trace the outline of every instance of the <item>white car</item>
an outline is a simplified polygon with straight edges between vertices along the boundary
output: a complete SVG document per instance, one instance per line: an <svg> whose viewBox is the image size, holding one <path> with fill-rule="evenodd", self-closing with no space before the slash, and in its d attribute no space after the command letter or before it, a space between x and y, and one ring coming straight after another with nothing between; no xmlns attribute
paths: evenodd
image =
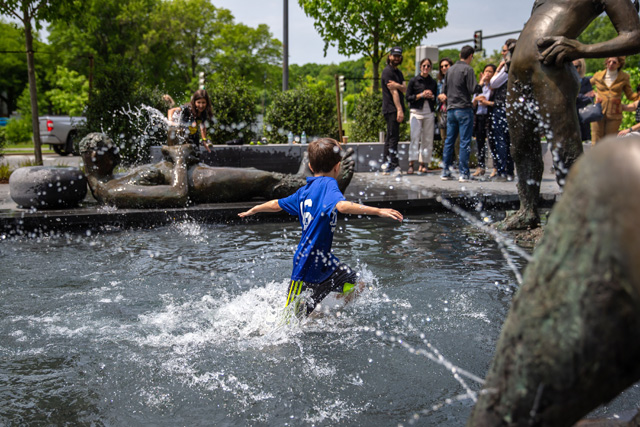
<svg viewBox="0 0 640 427"><path fill-rule="evenodd" d="M48 144L58 154L62 156L66 156L74 152L74 139L77 134L76 129L78 125L82 124L86 121L86 117L56 116L47 116L39 116L39 124L41 144Z"/></svg>

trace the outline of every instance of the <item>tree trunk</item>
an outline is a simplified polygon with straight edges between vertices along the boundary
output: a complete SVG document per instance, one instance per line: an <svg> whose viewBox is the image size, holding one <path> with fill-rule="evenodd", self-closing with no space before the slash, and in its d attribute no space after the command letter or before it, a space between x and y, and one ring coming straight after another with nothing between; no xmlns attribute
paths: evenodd
<svg viewBox="0 0 640 427"><path fill-rule="evenodd" d="M373 54L371 57L373 68L373 91L376 92L380 91L379 70L380 56L378 39L377 35L374 35L374 42L373 47L374 49Z"/></svg>
<svg viewBox="0 0 640 427"><path fill-rule="evenodd" d="M378 60L372 59L373 71L373 91L377 93L380 89L380 85L379 87L380 82L379 75L379 58Z"/></svg>
<svg viewBox="0 0 640 427"><path fill-rule="evenodd" d="M25 32L26 47L28 71L28 76L30 96L32 120L32 127L34 146L35 163L39 166L43 164L40 135L39 130L39 120L37 100L37 92L33 46L33 39L31 22L31 18L28 13L28 8L23 8L23 20Z"/></svg>

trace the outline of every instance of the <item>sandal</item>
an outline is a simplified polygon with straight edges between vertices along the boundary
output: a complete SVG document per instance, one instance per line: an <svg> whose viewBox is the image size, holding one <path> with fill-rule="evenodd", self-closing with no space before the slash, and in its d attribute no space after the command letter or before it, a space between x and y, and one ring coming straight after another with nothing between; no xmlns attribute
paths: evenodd
<svg viewBox="0 0 640 427"><path fill-rule="evenodd" d="M424 174L428 173L428 169L423 162L421 165L420 163L419 171L420 173L424 173Z"/></svg>
<svg viewBox="0 0 640 427"><path fill-rule="evenodd" d="M407 171L407 174L410 175L414 173L414 169L413 164L410 164Z"/></svg>

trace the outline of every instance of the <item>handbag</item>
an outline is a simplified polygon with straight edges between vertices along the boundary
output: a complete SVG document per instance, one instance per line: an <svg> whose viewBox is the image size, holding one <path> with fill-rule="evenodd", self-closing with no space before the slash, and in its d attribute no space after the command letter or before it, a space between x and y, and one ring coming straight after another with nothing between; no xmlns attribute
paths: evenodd
<svg viewBox="0 0 640 427"><path fill-rule="evenodd" d="M578 114L581 123L589 123L599 121L603 119L604 117L602 110L602 103L594 103L596 104L591 104L579 110Z"/></svg>
<svg viewBox="0 0 640 427"><path fill-rule="evenodd" d="M447 128L447 112L446 107L445 105L441 105L437 117L438 128L446 130Z"/></svg>

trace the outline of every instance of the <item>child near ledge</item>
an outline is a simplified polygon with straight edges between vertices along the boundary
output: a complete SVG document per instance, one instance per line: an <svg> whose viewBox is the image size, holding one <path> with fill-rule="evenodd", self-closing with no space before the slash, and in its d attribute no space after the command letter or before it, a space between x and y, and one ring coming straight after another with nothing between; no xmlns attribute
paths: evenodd
<svg viewBox="0 0 640 427"><path fill-rule="evenodd" d="M320 302L331 292L338 292L350 299L354 296L357 274L345 264L341 263L331 250L334 231L337 224L337 213L348 214L375 215L402 221L403 217L401 213L393 209L382 209L348 202L338 188L336 178L339 176L342 158L339 143L332 138L324 138L313 141L308 147L309 167L315 176L307 178L307 184L291 196L281 199L275 199L257 206L239 214L241 218L261 212L277 212L284 210L289 214L298 216L302 229L301 239L293 259L293 270L285 306L299 301L298 297L307 289L311 291L311 298L305 300L306 307L295 306L296 314L309 315Z"/></svg>

